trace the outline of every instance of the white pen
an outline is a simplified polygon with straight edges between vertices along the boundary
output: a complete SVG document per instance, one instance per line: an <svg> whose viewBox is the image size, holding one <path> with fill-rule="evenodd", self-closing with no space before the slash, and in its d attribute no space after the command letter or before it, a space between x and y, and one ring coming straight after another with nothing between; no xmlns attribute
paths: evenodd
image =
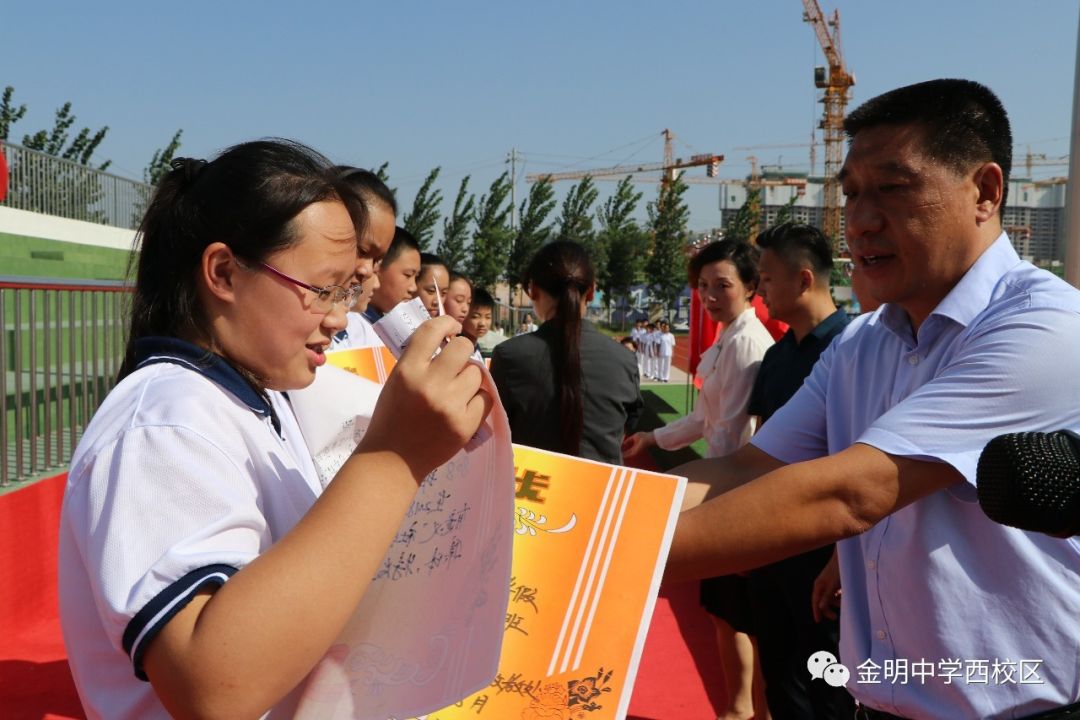
<svg viewBox="0 0 1080 720"><path fill-rule="evenodd" d="M432 273L436 298L438 307L438 316L443 316L445 313L438 284L438 274L437 270L433 270Z"/></svg>

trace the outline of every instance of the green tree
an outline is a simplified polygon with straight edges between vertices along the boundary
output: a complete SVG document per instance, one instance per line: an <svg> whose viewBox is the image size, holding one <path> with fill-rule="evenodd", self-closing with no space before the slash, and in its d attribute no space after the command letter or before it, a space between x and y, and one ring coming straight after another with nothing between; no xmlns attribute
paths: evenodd
<svg viewBox="0 0 1080 720"><path fill-rule="evenodd" d="M497 282L505 273L508 264L513 233L509 223L512 205L507 201L511 191L511 185L508 174L504 172L492 183L487 194L481 196L474 212L474 220L476 225L470 250L469 276L477 286L493 290Z"/></svg>
<svg viewBox="0 0 1080 720"><path fill-rule="evenodd" d="M438 244L436 252L443 260L451 270L462 270L467 256L465 245L468 234L468 228L475 205L475 196L468 193L467 188L470 176L466 175L461 181L451 215L443 220L443 237Z"/></svg>
<svg viewBox="0 0 1080 720"><path fill-rule="evenodd" d="M374 171L377 178L387 186L391 193L396 199L397 189L389 186L390 177L388 171L389 161L385 161Z"/></svg>
<svg viewBox="0 0 1080 720"><path fill-rule="evenodd" d="M544 178L531 186L527 198L522 201L520 208L520 226L512 241L506 277L511 289L511 300L516 290L522 285L524 272L535 254L543 244L547 242L552 233L552 229L543 225L557 204L554 198L554 188L550 179Z"/></svg>
<svg viewBox="0 0 1080 720"><path fill-rule="evenodd" d="M431 246L434 235L434 228L440 217L439 207L442 201L442 194L440 189L431 190L442 168L436 166L428 175L415 197L411 211L403 217L403 227L415 237L421 249L426 252Z"/></svg>
<svg viewBox="0 0 1080 720"><path fill-rule="evenodd" d="M164 148L160 148L155 151L149 163L143 170L143 179L147 186L157 186L161 180L171 169L171 163L181 144L182 129L178 129L170 141ZM133 222L137 227L149 203L150 189L145 186L139 186L136 191L138 195L133 212Z"/></svg>
<svg viewBox="0 0 1080 720"><path fill-rule="evenodd" d="M774 225L780 225L784 223L792 221L794 216L794 206L798 196L793 194L789 201L782 206L778 211Z"/></svg>
<svg viewBox="0 0 1080 720"><path fill-rule="evenodd" d="M644 194L634 190L631 177L627 176L619 183L614 194L608 198L596 214L601 227L599 235L607 252L607 261L604 267L598 270L600 288L604 294L605 304L610 313L612 300L616 297L627 298L631 288L637 281L643 269L648 247L648 236L631 217Z"/></svg>
<svg viewBox="0 0 1080 720"><path fill-rule="evenodd" d="M564 200L559 225L558 239L574 241L583 246L589 254L598 275L598 283L602 286L606 280L608 249L605 238L596 233L591 212L599 193L591 177L587 176L571 188Z"/></svg>
<svg viewBox="0 0 1080 720"><path fill-rule="evenodd" d="M661 185L657 201L648 205L649 229L652 235L652 249L646 264L646 272L649 282L662 302L669 317L676 306L678 295L686 284L686 257L685 250L688 238L689 209L683 197L688 187L679 176L674 181Z"/></svg>
<svg viewBox="0 0 1080 720"><path fill-rule="evenodd" d="M178 129L170 141L164 148L160 148L155 151L148 165L143 171L143 181L149 185L156 186L160 181L171 169L171 163L181 145L182 129Z"/></svg>
<svg viewBox="0 0 1080 720"><path fill-rule="evenodd" d="M108 126L102 127L91 136L89 128L85 127L81 129L74 139L69 142L70 136L69 130L77 119L71 112L71 103L67 102L56 111L53 128L49 131L41 130L34 134L24 136L22 143L25 147L69 160L85 166L90 166L90 159L97 148L104 139L108 131ZM111 164L111 160L107 160L95 169L106 170Z"/></svg>
<svg viewBox="0 0 1080 720"><path fill-rule="evenodd" d="M748 190L746 199L734 216L730 218L724 229L725 237L740 239L752 242L761 223L761 203L760 198L761 194L760 187Z"/></svg>
<svg viewBox="0 0 1080 720"><path fill-rule="evenodd" d="M28 161L13 164L10 171L10 190L8 202L13 206L36 212L44 212L99 223L119 219L108 217L101 205L103 195L102 178L79 167L84 166L99 170L106 170L112 162L107 160L96 166L91 165L91 158L105 137L109 129L106 125L95 132L84 126L72 139L70 131L76 120L71 111L71 103L67 102L56 111L52 128L24 136L22 142L24 147L67 161L33 162L33 167L23 167ZM13 92L4 91L4 103L0 109L8 133L12 123L21 118L25 111L25 106L14 109L10 101Z"/></svg>
<svg viewBox="0 0 1080 720"><path fill-rule="evenodd" d="M18 121L25 115L27 108L25 104L15 108L11 101L14 91L13 86L7 86L4 91L0 103L0 140L7 140L11 126Z"/></svg>
<svg viewBox="0 0 1080 720"><path fill-rule="evenodd" d="M559 228L557 236L558 240L567 240L575 242L587 247L593 242L595 233L591 213L591 209L598 196L598 191L591 177L587 176L572 187L564 199L562 207L561 215L558 221Z"/></svg>

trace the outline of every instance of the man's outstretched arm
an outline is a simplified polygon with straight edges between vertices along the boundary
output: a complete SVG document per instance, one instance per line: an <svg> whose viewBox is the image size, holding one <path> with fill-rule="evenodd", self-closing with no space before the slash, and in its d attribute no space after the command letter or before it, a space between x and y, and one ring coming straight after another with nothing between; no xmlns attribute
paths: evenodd
<svg viewBox="0 0 1080 720"><path fill-rule="evenodd" d="M688 580L747 570L865 532L884 517L920 498L963 479L951 465L894 456L865 444L856 444L838 454L787 466L750 444L728 457L696 461L671 471L690 478L684 510L680 516L668 561L665 580Z"/></svg>

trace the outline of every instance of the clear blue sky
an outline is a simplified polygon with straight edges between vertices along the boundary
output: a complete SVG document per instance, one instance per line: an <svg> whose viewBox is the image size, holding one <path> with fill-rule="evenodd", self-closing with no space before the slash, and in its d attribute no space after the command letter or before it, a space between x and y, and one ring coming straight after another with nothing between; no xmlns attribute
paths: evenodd
<svg viewBox="0 0 1080 720"><path fill-rule="evenodd" d="M479 196L502 170L511 146L524 154L518 200L526 190L523 174L662 160L662 129L677 133L676 155L714 151L727 157L721 176L745 177L749 155L796 170L809 170L808 148L760 146L807 143L821 113L811 69L825 62L799 0L709 1L560 0L526 3L485 0L457 2L390 1L262 2L20 2L12 0L4 6L0 87L12 84L29 114L12 129L12 141L52 124L54 110L71 100L80 126L111 128L96 157L113 161L112 171L134 179L178 128L185 130L180 154L204 157L238 141L274 135L305 141L338 162L372 167L390 161L391 182L405 211L430 168L441 165L445 212L465 173ZM935 77L966 77L986 83L1001 96L1012 117L1018 164L1025 149L1052 157L1068 154L1078 15L1076 0L819 0L826 15L840 8L844 56L857 79L850 108L887 89ZM688 193L695 230L720 224L716 187L697 185ZM1064 166L1040 169L1035 177L1066 174ZM602 200L615 183L600 183ZM639 185L650 200L655 186Z"/></svg>

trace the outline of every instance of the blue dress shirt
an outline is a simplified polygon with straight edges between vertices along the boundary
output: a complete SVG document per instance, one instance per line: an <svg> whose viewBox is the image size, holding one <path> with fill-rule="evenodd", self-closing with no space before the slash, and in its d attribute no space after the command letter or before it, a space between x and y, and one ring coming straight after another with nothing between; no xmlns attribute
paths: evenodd
<svg viewBox="0 0 1080 720"><path fill-rule="evenodd" d="M859 441L893 455L952 464L966 479L893 513L859 536L838 543L842 583L841 661L851 674L847 689L869 707L912 718L968 718L1019 717L1080 700L1080 541L1056 539L995 524L978 507L975 489L977 460L986 443L999 434L1018 431L1080 430L1080 293L1056 277L1021 260L1002 233L914 333L903 309L890 305L856 319L827 349L798 393L766 423L751 442L775 458L790 463L836 453Z"/></svg>

